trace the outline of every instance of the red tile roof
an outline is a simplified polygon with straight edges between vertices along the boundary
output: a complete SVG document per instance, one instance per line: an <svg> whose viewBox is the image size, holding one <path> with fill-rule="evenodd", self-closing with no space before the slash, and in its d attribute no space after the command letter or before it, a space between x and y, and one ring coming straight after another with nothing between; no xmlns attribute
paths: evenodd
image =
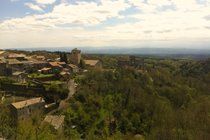
<svg viewBox="0 0 210 140"><path fill-rule="evenodd" d="M64 62L49 62L50 65L56 67L63 67L61 66L67 64Z"/></svg>

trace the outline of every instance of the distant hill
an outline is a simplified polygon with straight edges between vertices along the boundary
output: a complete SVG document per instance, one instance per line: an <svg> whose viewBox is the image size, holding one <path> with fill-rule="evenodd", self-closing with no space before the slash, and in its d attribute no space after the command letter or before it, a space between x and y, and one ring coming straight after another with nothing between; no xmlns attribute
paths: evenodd
<svg viewBox="0 0 210 140"><path fill-rule="evenodd" d="M178 48L126 48L108 47L79 47L79 49L81 49L83 53L90 54L109 54L134 55L140 55L155 56L164 57L187 58L196 58L201 59L210 57L210 49L196 49ZM75 47L60 47L58 48L50 47L48 48L18 48L18 50L35 51L39 50L56 51L63 51L70 52Z"/></svg>

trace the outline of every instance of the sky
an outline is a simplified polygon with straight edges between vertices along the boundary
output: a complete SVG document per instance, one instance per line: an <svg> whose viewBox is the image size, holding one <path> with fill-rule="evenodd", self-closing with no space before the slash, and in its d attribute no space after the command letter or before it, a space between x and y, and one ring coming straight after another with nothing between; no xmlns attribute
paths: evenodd
<svg viewBox="0 0 210 140"><path fill-rule="evenodd" d="M67 47L139 47L178 48L205 48L210 49L210 0L0 0L0 48L22 48Z"/></svg>

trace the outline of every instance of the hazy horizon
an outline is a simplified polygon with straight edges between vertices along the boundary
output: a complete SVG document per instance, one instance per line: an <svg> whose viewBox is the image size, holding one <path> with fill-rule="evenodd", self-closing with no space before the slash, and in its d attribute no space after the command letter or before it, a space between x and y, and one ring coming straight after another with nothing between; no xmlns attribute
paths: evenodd
<svg viewBox="0 0 210 140"><path fill-rule="evenodd" d="M77 47L78 49L80 49L81 50L83 54L107 54L120 55L118 54L127 55L144 55L153 56L172 57L183 57L200 58L208 58L210 55L210 49L205 49L187 48L123 48L117 47L119 48L113 47L99 47L101 48L95 47ZM38 51L61 52L69 52L76 47L61 47L57 48L50 47L48 48L11 48L8 50L14 50L33 51Z"/></svg>

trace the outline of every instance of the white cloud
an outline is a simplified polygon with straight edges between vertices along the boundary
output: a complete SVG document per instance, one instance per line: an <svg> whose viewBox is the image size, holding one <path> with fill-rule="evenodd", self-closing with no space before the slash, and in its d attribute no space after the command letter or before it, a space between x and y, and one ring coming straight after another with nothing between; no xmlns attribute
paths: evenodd
<svg viewBox="0 0 210 140"><path fill-rule="evenodd" d="M78 2L74 5L66 2L55 6L51 12L30 16L28 15L22 18L16 18L3 21L0 25L1 30L0 33L0 45L12 46L19 43L34 47L40 46L40 47L44 46L48 47L53 46L57 47L62 46L101 46L114 45L123 46L146 45L159 42L164 42L168 45L180 44L186 41L193 42L206 40L206 38L210 38L210 31L208 28L210 24L209 15L210 2L203 4L199 4L194 0L148 0L146 4L143 0L128 0L128 3L123 0L111 1L113 0L101 0L100 4L93 2ZM142 11L141 12L126 16L131 18L135 18L136 22L108 24L103 27L101 23L111 18L119 18L122 20L126 17L118 13L120 13L133 5ZM157 7L167 6L171 5L175 6L175 10L159 11ZM85 29L89 27L95 27L94 31L90 29ZM42 9L41 5L37 6ZM102 26L102 29L97 26Z"/></svg>
<svg viewBox="0 0 210 140"><path fill-rule="evenodd" d="M4 26L4 29L12 28L17 30L22 29L26 30L31 28L32 25L38 25L40 26L45 25L42 27L47 27L48 29L47 25L49 25L49 27L53 27L60 26L67 24L77 24L83 26L91 26L99 24L109 18L115 17L119 16L119 11L124 10L129 6L122 0L115 1L107 0L102 0L102 4L100 5L95 4L97 3L90 2L92 3L86 2L81 2L76 5L69 4L65 4L63 3L55 6L52 12L44 14L31 16L27 16L22 18L18 18L4 21L0 26ZM27 3L24 5L26 5L33 9L38 11L42 11L42 10L39 6L31 4L32 3ZM25 28L22 28L23 24Z"/></svg>
<svg viewBox="0 0 210 140"><path fill-rule="evenodd" d="M43 5L48 4L52 4L56 2L56 0L35 0L37 2L35 3L41 4L45 4Z"/></svg>
<svg viewBox="0 0 210 140"><path fill-rule="evenodd" d="M106 34L100 31L93 32L91 31L86 31L81 27L88 26L92 26L97 25L110 18L114 17L118 17L121 10L125 10L129 5L122 0L115 1L109 0L102 0L100 6L93 2L79 2L75 5L64 3L55 6L51 13L30 16L26 16L22 18L16 18L8 20L3 21L0 25L1 30L0 35L5 37L0 38L0 45L12 46L20 43L25 45L29 43L29 46L40 46L38 45L45 46L54 46L58 46L75 45L75 46L79 45L83 45L86 43L90 45L102 45L104 41ZM66 24L71 24L80 25L80 27L61 27ZM92 41L96 37L98 41ZM8 40L14 40L9 42Z"/></svg>
<svg viewBox="0 0 210 140"><path fill-rule="evenodd" d="M21 0L9 0L12 2L16 2Z"/></svg>
<svg viewBox="0 0 210 140"><path fill-rule="evenodd" d="M144 13L151 13L156 12L156 11L158 7L172 5L172 3L173 5L172 0L160 0L162 1L158 0L149 0L146 2L143 0L128 0L129 3L132 4L142 11Z"/></svg>
<svg viewBox="0 0 210 140"><path fill-rule="evenodd" d="M124 3L124 1L122 0L115 1L107 0L102 0L102 4L100 5L95 4L97 3L91 2L78 2L77 5L65 4L64 3L59 5L54 8L52 13L47 16L55 17L54 18L55 20L53 21L57 20L58 22L63 24L68 23L80 24L87 25L91 25L98 24L107 19L112 17L116 17L119 15L119 11L124 10L128 7L128 4Z"/></svg>
<svg viewBox="0 0 210 140"><path fill-rule="evenodd" d="M210 32L204 28L210 24L210 22L205 19L207 13L208 15L209 5L199 4L194 0L166 0L161 1L155 0L148 0L147 4L143 1L133 0L128 1L141 10L143 12L131 16L137 18L140 22L130 25L125 26L127 27L119 27L121 26L114 27L110 27L111 30L121 30L121 31L129 29L131 30L132 35L137 35L139 40L140 38L150 40L162 39L164 40L189 38L193 39L198 38L203 38L210 37ZM167 5L173 5L177 9L174 10L163 12L158 11L157 7L164 6ZM132 26L134 28L128 28ZM120 29L115 29L118 28Z"/></svg>
<svg viewBox="0 0 210 140"><path fill-rule="evenodd" d="M44 12L42 8L39 6L32 3L25 3L24 5L28 7L33 10L40 12Z"/></svg>

